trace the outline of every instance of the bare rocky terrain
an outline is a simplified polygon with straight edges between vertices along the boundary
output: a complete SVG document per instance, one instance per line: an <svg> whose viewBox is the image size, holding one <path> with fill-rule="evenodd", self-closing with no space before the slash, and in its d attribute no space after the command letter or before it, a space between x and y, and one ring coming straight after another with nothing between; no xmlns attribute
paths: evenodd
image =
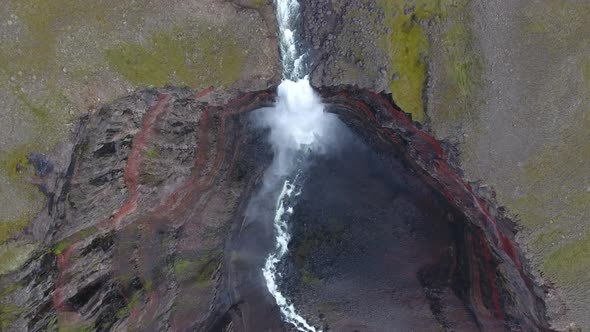
<svg viewBox="0 0 590 332"><path fill-rule="evenodd" d="M555 286L547 299L550 304L549 315L557 329L590 328L589 313L590 254L588 220L590 216L590 159L587 128L590 115L590 95L588 70L590 35L585 19L590 8L586 1L526 1L516 2L494 1L371 1L356 2L336 1L304 1L305 36L313 46L316 66L312 70L312 83L318 85L352 84L392 93L394 102L433 132L438 139L448 140L458 148L459 163L466 179L488 186L494 191L497 201L518 224L520 245L525 249L541 284Z"/></svg>

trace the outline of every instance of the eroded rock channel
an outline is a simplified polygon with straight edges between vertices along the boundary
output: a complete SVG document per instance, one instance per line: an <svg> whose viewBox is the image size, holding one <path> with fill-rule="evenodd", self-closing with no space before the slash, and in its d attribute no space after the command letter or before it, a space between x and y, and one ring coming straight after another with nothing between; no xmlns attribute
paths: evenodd
<svg viewBox="0 0 590 332"><path fill-rule="evenodd" d="M252 123L251 112L274 102L274 90L249 93L217 106L202 101L203 95L180 89L148 90L123 98L83 119L73 145L64 147L62 157L52 159L53 171L39 180L49 200L45 211L28 231L53 250L38 250L22 269L4 278L3 283L16 285L7 296L25 309L14 313L11 327L39 331L52 329L58 319L61 325L107 329L234 331L289 330L262 280L261 268L273 240L272 224L263 220L273 211L274 197L260 213L258 223L246 222L247 207L273 154L266 140L268 132ZM414 329L547 331L542 289L537 287L513 238L511 223L494 206L489 194L464 181L448 161L453 149L434 140L428 133L417 127L385 96L348 87L320 89L324 102L347 126L339 149L313 158L291 225L292 236L289 255L282 265L280 287L317 329L372 331Z"/></svg>

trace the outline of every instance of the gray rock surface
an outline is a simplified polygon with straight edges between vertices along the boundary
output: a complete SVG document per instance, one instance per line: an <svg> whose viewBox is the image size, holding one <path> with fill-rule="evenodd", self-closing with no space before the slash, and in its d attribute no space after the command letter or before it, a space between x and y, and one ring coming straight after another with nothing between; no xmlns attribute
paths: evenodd
<svg viewBox="0 0 590 332"><path fill-rule="evenodd" d="M518 238L537 274L538 282L556 287L547 297L550 307L548 312L556 329L589 328L590 290L590 227L587 221L590 217L590 163L588 127L590 118L589 29L585 19L590 10L586 1L444 1L440 2L408 1L310 1L304 7L320 6L326 10L312 11L305 17L307 38L313 44L316 39L320 41L312 75L314 84L356 84L382 91L384 83L374 71L383 65L395 103L429 128L440 139L447 140L457 146L461 167L465 172L465 178L490 187L498 200L518 222L520 231ZM354 62L340 56L383 38L389 41L389 46L363 55L362 66L355 66L359 73L339 70L343 62L350 68ZM338 13L332 40L350 41L337 46L327 38L320 21L323 13L332 8ZM355 8L356 19L347 19L347 11L338 9ZM379 20L383 9L386 20Z"/></svg>

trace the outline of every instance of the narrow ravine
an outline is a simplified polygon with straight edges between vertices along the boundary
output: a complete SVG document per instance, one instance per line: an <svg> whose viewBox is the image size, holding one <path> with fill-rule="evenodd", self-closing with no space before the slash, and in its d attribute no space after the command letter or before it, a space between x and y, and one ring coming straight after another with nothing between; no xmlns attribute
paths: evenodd
<svg viewBox="0 0 590 332"><path fill-rule="evenodd" d="M302 332L319 331L312 326L299 314L291 301L279 290L278 282L281 277L277 267L288 251L288 247L291 237L289 231L289 220L294 211L297 197L300 193L304 182L303 169L310 152L319 147L318 143L326 133L327 123L335 118L324 115L324 107L320 99L313 90L306 75L305 68L306 53L301 51L298 45L295 27L299 10L298 0L276 0L276 10L280 40L281 60L283 68L283 80L278 89L278 99L275 107L266 111L265 119L271 130L271 141L275 155L273 163L267 172L266 181L271 178L270 174L281 179L282 188L276 202L273 224L275 239L275 245L266 260L263 273L267 288L279 307L284 320Z"/></svg>

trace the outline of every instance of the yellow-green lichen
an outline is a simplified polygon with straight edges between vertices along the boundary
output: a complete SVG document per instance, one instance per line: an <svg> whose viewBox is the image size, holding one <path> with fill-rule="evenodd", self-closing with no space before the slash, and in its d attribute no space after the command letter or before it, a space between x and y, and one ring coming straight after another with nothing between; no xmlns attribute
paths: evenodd
<svg viewBox="0 0 590 332"><path fill-rule="evenodd" d="M546 24L543 24L543 22L527 22L523 27L523 31L527 33L537 34L541 34L549 32L548 31Z"/></svg>
<svg viewBox="0 0 590 332"><path fill-rule="evenodd" d="M22 285L19 283L14 283L9 286L4 288L5 289L0 290L0 298L4 297L20 288L22 288Z"/></svg>
<svg viewBox="0 0 590 332"><path fill-rule="evenodd" d="M563 230L556 228L549 231L540 234L533 240L531 244L535 250L535 251L540 252L546 252L551 250L561 239L564 235Z"/></svg>
<svg viewBox="0 0 590 332"><path fill-rule="evenodd" d="M236 36L229 27L206 29L200 28L189 34L180 29L169 32L158 32L153 35L148 45L130 43L122 44L106 51L105 56L112 68L134 84L160 86L171 83L188 85L192 87L198 87L202 85L219 85L226 86L239 79L245 59L245 52L238 46Z"/></svg>
<svg viewBox="0 0 590 332"><path fill-rule="evenodd" d="M590 113L582 111L575 126L562 129L562 140L554 144L546 146L531 157L525 165L523 179L526 190L526 194L511 202L511 206L521 218L522 223L530 229L535 230L546 226L551 219L556 225L580 219L590 205L590 193L584 181L584 174L579 171L584 169L590 160L590 147L587 143L590 139L590 133L587 129L590 125Z"/></svg>
<svg viewBox="0 0 590 332"><path fill-rule="evenodd" d="M24 24L25 34L18 44L19 57L15 57L12 62L15 68L24 71L44 72L45 73L61 71L56 65L56 48L59 35L71 31L72 25L81 24L89 25L94 24L100 25L103 21L102 26L108 29L109 25L101 19L107 16L115 10L117 1L94 1L60 0L45 1L31 0L10 0L18 18Z"/></svg>
<svg viewBox="0 0 590 332"><path fill-rule="evenodd" d="M177 275L184 274L193 263L191 260L185 259L179 259L174 262L174 270Z"/></svg>
<svg viewBox="0 0 590 332"><path fill-rule="evenodd" d="M449 20L448 28L442 33L442 51L443 59L442 64L445 80L441 90L443 104L431 112L436 112L442 120L448 120L455 121L471 113L477 106L475 103L477 91L481 86L483 71L483 62L478 54L472 47L473 39L471 30L468 26L469 18L468 14L461 12L453 12L452 16Z"/></svg>
<svg viewBox="0 0 590 332"><path fill-rule="evenodd" d="M0 330L5 331L9 330L10 327L13 323L24 310L23 308L13 304L0 304Z"/></svg>
<svg viewBox="0 0 590 332"><path fill-rule="evenodd" d="M423 26L425 22L440 22L446 18L450 9L459 7L466 0L439 0L435 1L423 0L411 1L399 0L380 1L381 6L385 9L386 25L392 28L392 34L386 38L385 44L390 56L390 66L395 74L390 82L390 86L394 99L403 110L412 114L413 119L421 122L425 120L424 91L427 73L427 65L426 60L430 52L428 39ZM459 75L465 68L458 67ZM463 79L458 75L457 79Z"/></svg>
<svg viewBox="0 0 590 332"><path fill-rule="evenodd" d="M174 263L174 270L176 275L179 280L184 282L191 281L195 282L198 285L204 286L209 284L216 270L220 263L221 257L221 253L215 250L214 252L207 254L195 259L177 259Z"/></svg>
<svg viewBox="0 0 590 332"><path fill-rule="evenodd" d="M31 218L24 218L24 219L4 221L0 221L0 244L2 244L17 234L23 231L25 227L29 224Z"/></svg>
<svg viewBox="0 0 590 332"><path fill-rule="evenodd" d="M63 313L59 313L57 321L58 328L58 332L86 332L95 331L94 324L91 322L84 321L80 316L72 312L67 312Z"/></svg>
<svg viewBox="0 0 590 332"><path fill-rule="evenodd" d="M66 249L76 242L81 240L98 232L98 230L96 227L92 226L77 232L70 236L60 241L54 246L53 250L54 254L58 255L62 253Z"/></svg>
<svg viewBox="0 0 590 332"><path fill-rule="evenodd" d="M590 25L587 24L587 19L590 14L590 4L586 1L554 0L545 0L540 4L535 2L527 3L522 13L520 31L523 35L523 40L536 46L533 47L537 50L542 48L544 52L549 52L561 58L564 54L570 56L579 52L584 54L584 50L587 45L580 36L588 36L590 33Z"/></svg>
<svg viewBox="0 0 590 332"><path fill-rule="evenodd" d="M10 242L0 245L0 275L8 273L13 271L17 269L23 265L29 258L32 252L36 249L36 245L18 242Z"/></svg>
<svg viewBox="0 0 590 332"><path fill-rule="evenodd" d="M24 173L28 165L29 165L27 157L32 150L29 146L25 145L8 151L3 152L0 156L0 170L4 171L5 174L12 179L17 178L20 174Z"/></svg>
<svg viewBox="0 0 590 332"><path fill-rule="evenodd" d="M141 293L136 291L132 295L128 303L122 308L116 314L119 319L128 316L133 309L140 305L141 301Z"/></svg>
<svg viewBox="0 0 590 332"><path fill-rule="evenodd" d="M145 156L149 158L155 158L159 156L160 152L159 148L158 147L154 147L145 151Z"/></svg>
<svg viewBox="0 0 590 332"><path fill-rule="evenodd" d="M6 234L5 231L11 233L9 229L20 229L24 228L32 218L34 214L42 208L44 200L44 196L35 184L31 183L31 179L34 175L34 169L33 165L29 164L27 156L35 149L36 145L28 144L27 143L10 150L0 151L0 243L4 242L6 236L10 237L14 234Z"/></svg>
<svg viewBox="0 0 590 332"><path fill-rule="evenodd" d="M578 239L573 241L563 246L552 253L545 258L543 266L546 273L554 280L562 283L586 281L590 281L590 234Z"/></svg>

